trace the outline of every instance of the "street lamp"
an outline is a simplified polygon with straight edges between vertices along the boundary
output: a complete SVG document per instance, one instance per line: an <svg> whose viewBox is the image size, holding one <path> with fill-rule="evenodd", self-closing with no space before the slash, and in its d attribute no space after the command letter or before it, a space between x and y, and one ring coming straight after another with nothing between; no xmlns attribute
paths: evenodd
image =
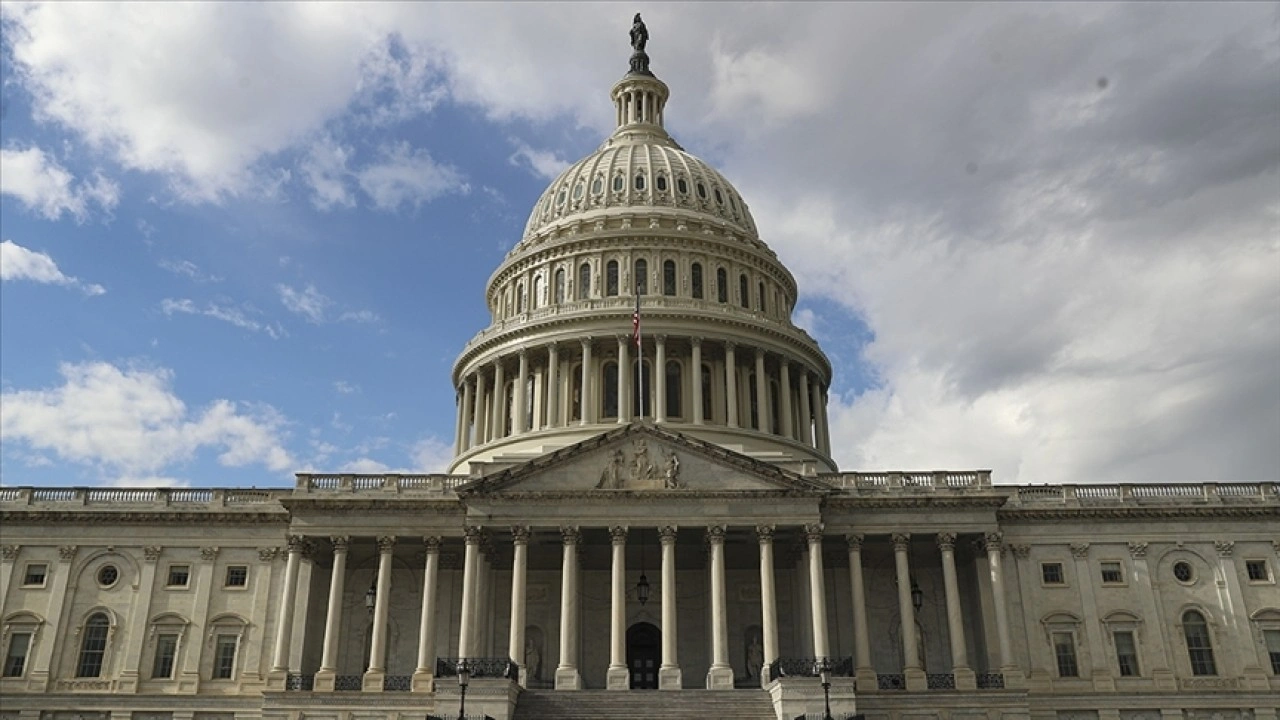
<svg viewBox="0 0 1280 720"><path fill-rule="evenodd" d="M376 584L377 582L376 574L375 576L366 592L364 596L364 601L366 609L372 614L376 604L377 594Z"/></svg>
<svg viewBox="0 0 1280 720"><path fill-rule="evenodd" d="M457 675L460 692L460 707L458 720L465 720L465 697L470 678L470 671L464 658L460 659L457 666Z"/></svg>
<svg viewBox="0 0 1280 720"><path fill-rule="evenodd" d="M923 603L923 592L913 576L911 579L911 587L910 592L912 604L914 609L917 613L922 609Z"/></svg>
<svg viewBox="0 0 1280 720"><path fill-rule="evenodd" d="M829 658L820 658L818 667L821 683L824 693L824 698L825 712L823 720L833 720L830 706L829 691L831 684L831 668Z"/></svg>

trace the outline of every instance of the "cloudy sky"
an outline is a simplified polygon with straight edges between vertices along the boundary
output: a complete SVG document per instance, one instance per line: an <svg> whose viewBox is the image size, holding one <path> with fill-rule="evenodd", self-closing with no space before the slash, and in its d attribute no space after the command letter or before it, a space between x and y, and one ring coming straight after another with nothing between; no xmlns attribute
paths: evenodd
<svg viewBox="0 0 1280 720"><path fill-rule="evenodd" d="M529 208L557 171L594 149L613 128L608 89L626 70L631 13L644 11L655 72L672 87L667 125L686 148L720 168L749 201L763 236L795 273L803 291L796 319L820 340L838 370L830 408L836 457L843 469L993 468L1000 483L1278 480L1280 464L1280 4L614 4L4 4L0 32L0 481L7 485L287 485L294 470L442 470L453 440L454 403L448 372L458 350L487 323L482 285L521 232Z"/></svg>

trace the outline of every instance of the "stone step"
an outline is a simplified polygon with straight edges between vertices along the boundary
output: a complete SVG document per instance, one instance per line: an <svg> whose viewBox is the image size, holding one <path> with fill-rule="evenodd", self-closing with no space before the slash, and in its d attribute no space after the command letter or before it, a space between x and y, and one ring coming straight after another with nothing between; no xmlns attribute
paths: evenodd
<svg viewBox="0 0 1280 720"><path fill-rule="evenodd" d="M770 696L762 690L747 689L726 691L692 690L666 691L647 690L639 691L616 691L598 690L564 691L529 690L521 693L512 720L701 720L727 718L738 720L776 720Z"/></svg>

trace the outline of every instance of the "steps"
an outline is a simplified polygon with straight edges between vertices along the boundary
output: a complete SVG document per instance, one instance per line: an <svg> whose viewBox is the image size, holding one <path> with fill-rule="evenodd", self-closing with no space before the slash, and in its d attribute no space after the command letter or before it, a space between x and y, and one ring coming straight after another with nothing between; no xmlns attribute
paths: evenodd
<svg viewBox="0 0 1280 720"><path fill-rule="evenodd" d="M512 720L723 720L776 720L772 702L767 692L758 689L714 690L685 689L676 691L640 690L621 691L591 690L572 691L528 690L521 693Z"/></svg>

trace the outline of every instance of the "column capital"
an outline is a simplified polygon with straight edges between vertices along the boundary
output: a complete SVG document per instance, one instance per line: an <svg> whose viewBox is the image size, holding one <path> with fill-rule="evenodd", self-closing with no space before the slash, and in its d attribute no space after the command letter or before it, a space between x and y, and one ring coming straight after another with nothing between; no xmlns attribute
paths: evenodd
<svg viewBox="0 0 1280 720"><path fill-rule="evenodd" d="M824 526L822 523L812 523L804 525L804 534L808 543L819 543L823 540Z"/></svg>
<svg viewBox="0 0 1280 720"><path fill-rule="evenodd" d="M676 542L678 529L677 526L671 525L658 527L658 531L661 545L671 545Z"/></svg>
<svg viewBox="0 0 1280 720"><path fill-rule="evenodd" d="M755 531L760 544L768 544L773 542L776 529L775 525L769 524L756 525Z"/></svg>
<svg viewBox="0 0 1280 720"><path fill-rule="evenodd" d="M424 536L422 539L426 554L439 553L443 540L441 536Z"/></svg>
<svg viewBox="0 0 1280 720"><path fill-rule="evenodd" d="M286 544L288 553L300 553L305 550L306 540L303 535L290 534L287 538Z"/></svg>
<svg viewBox="0 0 1280 720"><path fill-rule="evenodd" d="M472 525L467 525L463 528L465 544L470 545L477 545L481 542L483 534L483 527Z"/></svg>
<svg viewBox="0 0 1280 720"><path fill-rule="evenodd" d="M156 546L148 546L144 547L144 553L146 562L151 563L157 562L163 549L162 546L154 545Z"/></svg>
<svg viewBox="0 0 1280 720"><path fill-rule="evenodd" d="M944 552L950 552L954 550L956 539L957 537L955 533L938 533L936 537L936 543L940 550Z"/></svg>
<svg viewBox="0 0 1280 720"><path fill-rule="evenodd" d="M615 336L620 346L627 345L631 342L632 336L623 334L618 334Z"/></svg>
<svg viewBox="0 0 1280 720"><path fill-rule="evenodd" d="M15 560L18 554L20 546L15 544L7 544L0 547L0 559L7 561L11 561Z"/></svg>
<svg viewBox="0 0 1280 720"><path fill-rule="evenodd" d="M703 340L703 338L699 336L693 336L688 339L692 347L700 348Z"/></svg>
<svg viewBox="0 0 1280 720"><path fill-rule="evenodd" d="M1072 543L1070 546L1070 550L1073 556L1078 559L1087 559L1089 554L1089 543Z"/></svg>
<svg viewBox="0 0 1280 720"><path fill-rule="evenodd" d="M1003 533L998 531L985 533L982 539L983 548L988 552L1000 552L1003 545Z"/></svg>
<svg viewBox="0 0 1280 720"><path fill-rule="evenodd" d="M349 536L342 535L344 536L331 536L330 539L335 554L348 552L350 539Z"/></svg>
<svg viewBox="0 0 1280 720"><path fill-rule="evenodd" d="M582 337L579 341L583 349L588 349L591 345L594 338L587 336L589 337Z"/></svg>
<svg viewBox="0 0 1280 720"><path fill-rule="evenodd" d="M511 531L514 545L527 545L530 538L530 530L528 526L523 526L517 525L511 527Z"/></svg>
<svg viewBox="0 0 1280 720"><path fill-rule="evenodd" d="M713 545L723 545L727 529L725 525L712 525L707 527L706 534L706 541Z"/></svg>
<svg viewBox="0 0 1280 720"><path fill-rule="evenodd" d="M722 342L724 347L727 352L733 352L736 348L736 343L730 340L726 340Z"/></svg>
<svg viewBox="0 0 1280 720"><path fill-rule="evenodd" d="M521 346L517 349L516 354L519 359L523 360L527 359L528 350L528 346Z"/></svg>
<svg viewBox="0 0 1280 720"><path fill-rule="evenodd" d="M865 535L861 533L846 534L846 538L848 549L852 551L861 551L865 539Z"/></svg>
<svg viewBox="0 0 1280 720"><path fill-rule="evenodd" d="M895 551L905 551L909 549L911 536L910 533L891 533L891 538Z"/></svg>
<svg viewBox="0 0 1280 720"><path fill-rule="evenodd" d="M74 559L77 551L77 545L63 545L58 548L60 559L65 562L69 562Z"/></svg>
<svg viewBox="0 0 1280 720"><path fill-rule="evenodd" d="M1011 551L1015 558L1022 559L1028 558L1031 550L1030 545L1020 544L1009 544L1009 550Z"/></svg>
<svg viewBox="0 0 1280 720"><path fill-rule="evenodd" d="M549 354L554 355L558 354L560 342L556 341L549 341L545 345Z"/></svg>
<svg viewBox="0 0 1280 720"><path fill-rule="evenodd" d="M580 529L576 526L562 526L560 529L563 544L569 546L578 545L581 538Z"/></svg>
<svg viewBox="0 0 1280 720"><path fill-rule="evenodd" d="M626 541L628 533L628 527L619 525L617 526L611 526L609 529L609 533L612 545L624 545Z"/></svg>
<svg viewBox="0 0 1280 720"><path fill-rule="evenodd" d="M396 540L396 536L379 536L376 540L377 546L380 553L390 553L394 547Z"/></svg>
<svg viewBox="0 0 1280 720"><path fill-rule="evenodd" d="M1215 549L1220 557L1232 557L1234 546L1234 541L1214 541Z"/></svg>
<svg viewBox="0 0 1280 720"><path fill-rule="evenodd" d="M258 549L259 561L262 563L271 563L283 553L279 547L265 547Z"/></svg>
<svg viewBox="0 0 1280 720"><path fill-rule="evenodd" d="M220 548L216 546L211 546L209 547L202 547L200 550L202 560L211 563L215 561L220 551Z"/></svg>
<svg viewBox="0 0 1280 720"><path fill-rule="evenodd" d="M667 338L667 334L659 334L652 336L658 344L664 344Z"/></svg>
<svg viewBox="0 0 1280 720"><path fill-rule="evenodd" d="M1131 556L1135 558L1145 558L1147 553L1148 543L1144 542L1132 542L1128 544L1128 551Z"/></svg>

